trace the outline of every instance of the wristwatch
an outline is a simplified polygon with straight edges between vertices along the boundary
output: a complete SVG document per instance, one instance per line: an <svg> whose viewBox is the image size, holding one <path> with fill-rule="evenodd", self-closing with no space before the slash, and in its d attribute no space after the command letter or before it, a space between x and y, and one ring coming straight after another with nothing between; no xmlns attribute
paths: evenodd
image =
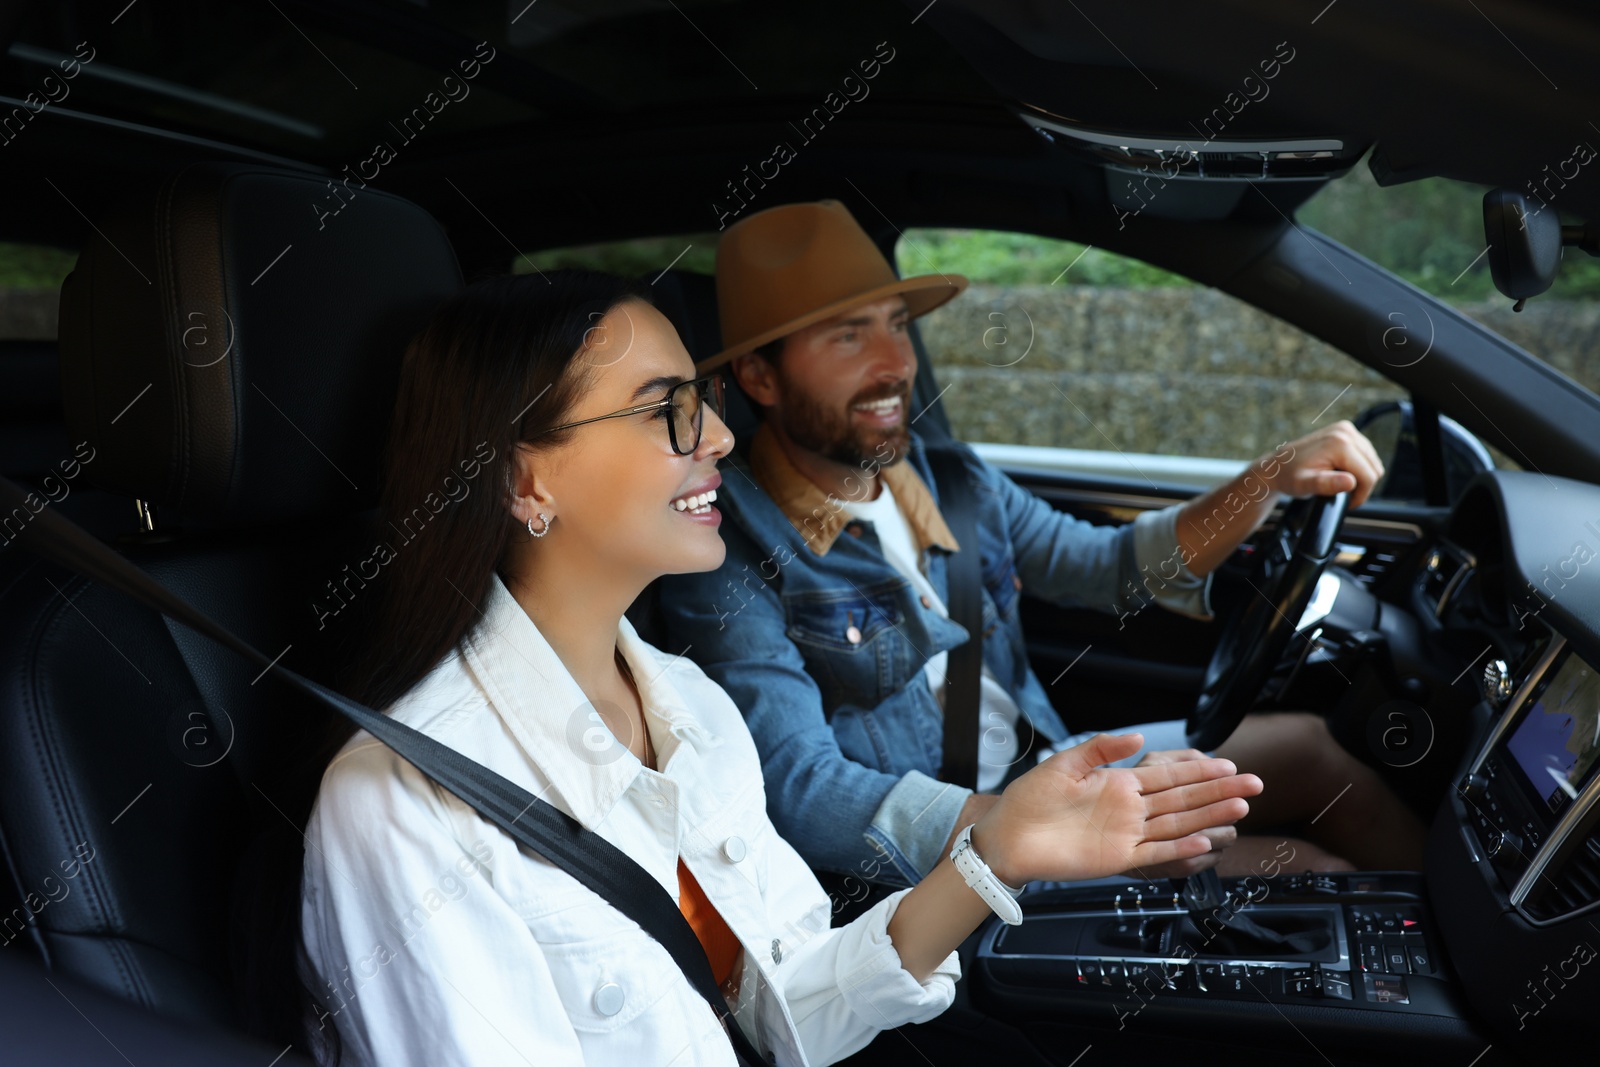
<svg viewBox="0 0 1600 1067"><path fill-rule="evenodd" d="M999 880L971 844L971 833L975 824L968 824L957 836L949 855L954 865L965 881L1003 921L1012 926L1022 924L1023 914L1015 898L1021 894L1021 889L1014 889Z"/></svg>

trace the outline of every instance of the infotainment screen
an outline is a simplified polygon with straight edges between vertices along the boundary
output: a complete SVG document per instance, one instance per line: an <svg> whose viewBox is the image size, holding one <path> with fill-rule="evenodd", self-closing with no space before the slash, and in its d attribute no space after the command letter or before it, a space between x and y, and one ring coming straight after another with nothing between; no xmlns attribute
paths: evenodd
<svg viewBox="0 0 1600 1067"><path fill-rule="evenodd" d="M1545 687L1507 741L1507 747L1536 793L1552 811L1559 811L1577 795L1582 782L1600 753L1600 676L1577 655L1568 655L1551 681Z"/></svg>

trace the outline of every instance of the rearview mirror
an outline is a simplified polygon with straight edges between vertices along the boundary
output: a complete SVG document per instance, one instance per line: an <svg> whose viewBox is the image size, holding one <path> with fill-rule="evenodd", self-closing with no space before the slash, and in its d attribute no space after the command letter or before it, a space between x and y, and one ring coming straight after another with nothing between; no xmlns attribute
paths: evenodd
<svg viewBox="0 0 1600 1067"><path fill-rule="evenodd" d="M1354 425L1368 437L1385 466L1385 473L1371 493L1371 498L1421 503L1426 501L1423 466L1411 403L1407 401L1390 401L1367 408L1355 418ZM1442 415L1439 419L1445 465L1446 490L1449 500L1455 500L1475 473L1495 468L1494 459L1480 440L1454 420Z"/></svg>
<svg viewBox="0 0 1600 1067"><path fill-rule="evenodd" d="M1492 282L1502 294L1519 302L1547 291L1554 282L1562 257L1562 227L1557 213L1541 202L1535 203L1522 193L1504 188L1490 191L1484 195L1483 212Z"/></svg>

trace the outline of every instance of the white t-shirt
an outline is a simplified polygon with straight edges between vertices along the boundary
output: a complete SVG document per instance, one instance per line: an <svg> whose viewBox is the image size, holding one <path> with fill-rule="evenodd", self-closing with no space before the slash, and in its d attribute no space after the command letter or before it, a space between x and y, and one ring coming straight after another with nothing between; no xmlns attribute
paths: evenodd
<svg viewBox="0 0 1600 1067"><path fill-rule="evenodd" d="M997 787L1018 755L1017 723L1021 710L984 663L980 681L978 768L978 790L985 791ZM881 493L872 501L845 501L843 510L854 518L872 522L887 562L912 584L917 593L926 598L931 608L948 618L948 609L917 565L918 554L912 533L886 480L880 479ZM947 652L939 652L928 661L924 674L942 710L945 705ZM976 545L962 549L977 551ZM982 640L981 635L973 635L974 640Z"/></svg>

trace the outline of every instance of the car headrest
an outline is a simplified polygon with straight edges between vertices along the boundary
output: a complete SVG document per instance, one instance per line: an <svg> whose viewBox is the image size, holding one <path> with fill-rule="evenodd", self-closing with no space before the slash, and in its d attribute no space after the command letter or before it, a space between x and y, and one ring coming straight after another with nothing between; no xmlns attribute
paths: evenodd
<svg viewBox="0 0 1600 1067"><path fill-rule="evenodd" d="M459 264L441 226L419 206L367 187L269 167L206 162L192 164L99 219L62 291L59 341L64 411L71 442L87 441L95 454L84 470L98 485L152 502L159 528L234 527L362 510L376 505L380 462L405 346L440 302L463 286Z"/></svg>

